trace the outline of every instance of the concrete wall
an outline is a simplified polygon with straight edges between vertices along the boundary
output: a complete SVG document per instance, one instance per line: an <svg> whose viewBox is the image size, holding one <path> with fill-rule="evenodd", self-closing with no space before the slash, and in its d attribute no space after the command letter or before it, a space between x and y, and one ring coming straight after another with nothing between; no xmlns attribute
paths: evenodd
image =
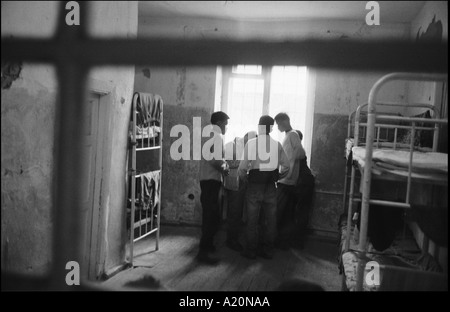
<svg viewBox="0 0 450 312"><path fill-rule="evenodd" d="M345 163L343 156L348 114L360 104L366 101L371 87L376 80L386 73L368 73L318 70L310 69L315 80L309 96L314 107L311 113L313 122L311 135L311 155L310 160L311 168L317 175L318 190L311 222L313 228L328 231L336 231L338 216L343 211L342 197ZM141 17L139 21L138 37L166 37L184 39L202 38L283 40L313 38L347 38L363 40L390 39L408 39L410 32L409 24L387 23L378 26L367 26L363 17L358 21L279 21L271 23L255 22L235 22L224 20L199 18L195 19L185 18L172 19L166 18L149 18ZM193 116L202 116L207 122L209 113L214 109L216 69L180 68L149 69L150 77L144 75L144 68L136 68L135 90L160 94L165 101L164 126L165 134L164 153L168 153L170 127L180 121L190 127ZM174 162L166 155L163 161L163 218L169 222L185 222L197 224L201 221L199 196L198 167L194 161L184 161ZM382 95L382 99L406 101L407 93L405 84L400 83L388 88ZM186 92L183 101L180 95L181 89ZM188 199L187 195L192 193L196 197L192 200ZM202 99L195 100L196 95Z"/></svg>
<svg viewBox="0 0 450 312"><path fill-rule="evenodd" d="M212 67L198 68L188 67L164 68L150 68L145 66L141 67L136 66L135 91L159 94L164 101L163 128L164 137L163 144L162 181L162 222L173 223L200 224L201 220L200 189L198 177L199 167L199 160L185 160L174 161L170 156L170 146L179 137L170 137L170 131L174 125L180 124L185 125L189 128L192 139L193 127L193 117L201 117L202 127L208 124L214 107L216 78L216 68ZM191 158L193 148L191 139Z"/></svg>
<svg viewBox="0 0 450 312"><path fill-rule="evenodd" d="M49 65L40 65L24 63L17 80L13 81L9 89L2 89L1 173L2 177L1 199L2 203L2 268L23 273L44 274L50 269L52 254L52 183L54 155L54 122L58 83L54 67ZM126 139L134 77L134 66L129 67L94 69L89 76L109 88L109 114L111 118L107 123L107 127L110 131L105 153L110 153L109 162L104 164L104 171L110 179L103 181L103 199L101 210L103 218L100 231L103 251L101 258L101 267L105 270L122 262L124 258L125 231L124 207L124 195ZM54 2L2 2L2 36L21 36L48 37L55 33L58 3ZM137 36L137 2L95 2L92 8L92 34L100 36L112 35L130 38Z"/></svg>
<svg viewBox="0 0 450 312"><path fill-rule="evenodd" d="M138 36L143 37L183 38L183 39L206 38L241 40L258 39L276 41L305 39L307 38L326 39L349 38L356 38L360 40L393 39L407 36L410 28L401 23L383 23L380 27L368 26L365 21L365 16L361 16L360 20L351 21L345 20L338 21L334 20L318 20L284 21L280 20L271 22L251 21L234 21L218 19L200 18L177 18L143 17L139 17L139 29Z"/></svg>
<svg viewBox="0 0 450 312"><path fill-rule="evenodd" d="M438 23L440 22L442 26L442 37L436 40L442 40L443 43L448 41L448 1L427 1L422 9L412 22L410 35L412 40L423 40L424 37L432 37L438 32L435 32ZM409 85L409 94L408 96L411 101L418 103L424 103L434 105L436 101L436 83L428 82L411 82ZM414 109L409 112L409 115L415 115L423 112L423 110L418 109Z"/></svg>
<svg viewBox="0 0 450 312"><path fill-rule="evenodd" d="M370 90L374 83L386 73L371 72L369 73L320 70L317 71L312 141L312 151L310 166L316 177L316 193L315 202L310 221L310 227L316 230L333 231L337 230L337 220L347 207L343 207L343 195L345 171L344 147L347 134L348 117L358 106L367 102ZM388 102L406 102L407 84L398 82L386 85L377 99Z"/></svg>

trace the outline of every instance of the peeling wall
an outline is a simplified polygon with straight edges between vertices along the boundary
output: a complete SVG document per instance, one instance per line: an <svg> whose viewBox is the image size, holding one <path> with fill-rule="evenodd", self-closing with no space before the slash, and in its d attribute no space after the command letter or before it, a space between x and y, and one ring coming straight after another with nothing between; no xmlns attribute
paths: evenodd
<svg viewBox="0 0 450 312"><path fill-rule="evenodd" d="M437 37L441 34L441 38L435 39L444 42L448 41L448 1L427 1L422 9L412 22L410 36L412 40L428 40ZM410 82L409 87L409 98L416 103L424 103L433 105L440 99L436 99L436 83L428 82ZM422 113L424 110L418 109L414 109L409 111L408 115L414 115Z"/></svg>
<svg viewBox="0 0 450 312"><path fill-rule="evenodd" d="M55 67L45 65L24 63L18 78L11 82L10 88L1 90L1 210L1 246L2 250L1 267L14 272L44 274L49 271L52 254L52 234L53 222L51 214L54 149L53 135L57 85ZM31 2L27 4L30 10L24 10L24 6L15 2L2 2L2 24L1 29L2 37L22 37L27 35L35 37L49 37L54 31L53 15L56 11L55 4Z"/></svg>
<svg viewBox="0 0 450 312"><path fill-rule="evenodd" d="M1 112L2 132L1 166L2 182L1 198L2 204L2 257L1 268L22 273L43 274L49 271L52 259L52 186L54 155L54 122L58 83L54 66L24 63L19 78L13 82L9 89L2 90ZM103 219L100 228L102 250L100 268L106 270L124 261L125 228L124 201L125 159L128 123L134 77L134 66L115 68L96 68L89 74L90 78L110 86L109 93L110 104L109 111L110 119L106 124L109 134L104 153L110 153L109 162L104 164L103 186L101 211ZM58 2L2 2L2 36L21 36L48 37L55 33ZM99 36L111 35L129 38L137 35L137 2L94 2L91 7L92 17L92 33Z"/></svg>
<svg viewBox="0 0 450 312"><path fill-rule="evenodd" d="M156 68L143 66L136 67L135 86L135 91L140 92L155 93L162 97L164 103L163 124L164 129L162 169L162 204L161 221L167 223L200 224L201 220L200 187L198 178L199 170L199 160L193 160L184 160L174 161L170 156L170 145L179 138L170 136L170 131L172 127L179 124L187 126L191 134L191 159L192 159L192 142L193 117L200 117L202 128L208 124L214 107L216 68L205 67L201 68L194 67Z"/></svg>
<svg viewBox="0 0 450 312"><path fill-rule="evenodd" d="M361 73L363 72L343 71L317 70L314 109L314 117L310 166L316 177L316 199L309 226L315 230L336 231L339 215L344 212L343 201L343 195L345 171L344 144L347 133L348 117L351 112L355 111L358 106L367 102L370 89L377 80L387 73L375 72ZM408 86L406 82L393 82L386 85L377 98L381 101L406 103Z"/></svg>

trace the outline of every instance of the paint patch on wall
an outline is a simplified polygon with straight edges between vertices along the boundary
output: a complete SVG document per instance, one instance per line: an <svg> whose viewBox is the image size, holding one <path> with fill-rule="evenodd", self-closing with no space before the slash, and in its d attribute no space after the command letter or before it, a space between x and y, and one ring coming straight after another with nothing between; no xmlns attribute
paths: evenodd
<svg viewBox="0 0 450 312"><path fill-rule="evenodd" d="M443 26L441 21L440 20L436 21L436 16L435 14L432 20L428 26L425 32L421 32L422 30L420 26L417 32L416 39L417 42L431 42L429 41L437 42L441 42L442 40L443 30Z"/></svg>
<svg viewBox="0 0 450 312"><path fill-rule="evenodd" d="M163 122L164 130L162 169L162 188L161 221L171 223L196 224L201 224L200 184L199 179L200 160L181 160L176 161L171 158L169 153L171 144L179 138L177 137L170 137L170 131L173 126L179 124L188 126L192 139L193 117L201 117L202 123L202 128L209 122L210 114L208 110L197 107L183 107L172 105L164 105L164 120ZM192 159L192 141L191 139L190 154Z"/></svg>
<svg viewBox="0 0 450 312"><path fill-rule="evenodd" d="M144 68L142 71L144 76L148 78L149 80L151 77L151 73L149 68Z"/></svg>
<svg viewBox="0 0 450 312"><path fill-rule="evenodd" d="M184 67L179 70L177 70L178 83L176 93L176 105L179 106L184 105L185 101L185 96L186 76L186 67Z"/></svg>
<svg viewBox="0 0 450 312"><path fill-rule="evenodd" d="M14 81L19 78L20 74L22 70L22 63L20 62L2 62L1 67L1 86L2 90L5 89L9 89L11 86L13 81Z"/></svg>

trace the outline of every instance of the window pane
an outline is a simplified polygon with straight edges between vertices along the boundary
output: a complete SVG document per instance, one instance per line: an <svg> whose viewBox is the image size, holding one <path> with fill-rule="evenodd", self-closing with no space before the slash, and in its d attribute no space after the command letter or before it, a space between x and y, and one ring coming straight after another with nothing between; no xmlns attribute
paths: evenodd
<svg viewBox="0 0 450 312"><path fill-rule="evenodd" d="M257 124L259 119L262 114L264 83L261 79L243 78L230 78L229 97L227 114L228 114L230 118L225 136L225 142L228 142L232 140L236 137L242 137L250 130L257 131Z"/></svg>
<svg viewBox="0 0 450 312"><path fill-rule="evenodd" d="M291 126L295 129L305 132L306 99L306 67L288 66L275 66L272 68L271 83L271 89L269 109L269 113L272 117L281 112L285 112L289 115L291 122ZM272 135L276 139L282 141L284 134L281 134L275 126Z"/></svg>

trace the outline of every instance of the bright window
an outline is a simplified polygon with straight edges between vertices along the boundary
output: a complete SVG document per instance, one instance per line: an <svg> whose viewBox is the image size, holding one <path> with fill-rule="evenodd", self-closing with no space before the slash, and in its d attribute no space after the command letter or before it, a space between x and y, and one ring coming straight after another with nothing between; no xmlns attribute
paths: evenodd
<svg viewBox="0 0 450 312"><path fill-rule="evenodd" d="M273 117L280 112L286 112L290 117L292 127L301 131L305 134L306 129L305 125L306 115L307 87L307 72L306 67L290 66L275 66L270 68L266 68L259 65L236 65L231 68L223 70L223 87L222 94L221 109L228 114L230 118L225 136L225 142L229 142L236 137L242 137L249 131L257 131L258 120L262 115L267 114ZM275 124L272 134L272 137L282 142L285 134L279 132Z"/></svg>

